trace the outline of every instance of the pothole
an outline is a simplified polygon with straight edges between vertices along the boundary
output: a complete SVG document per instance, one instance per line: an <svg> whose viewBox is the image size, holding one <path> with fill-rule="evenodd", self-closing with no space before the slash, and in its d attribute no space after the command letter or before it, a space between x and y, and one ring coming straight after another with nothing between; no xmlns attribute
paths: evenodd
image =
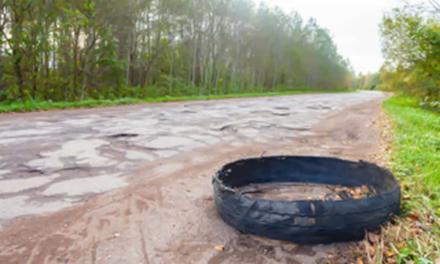
<svg viewBox="0 0 440 264"><path fill-rule="evenodd" d="M132 138L137 137L140 135L133 133L118 133L120 134L115 134L108 137L111 138L116 139L119 138Z"/></svg>

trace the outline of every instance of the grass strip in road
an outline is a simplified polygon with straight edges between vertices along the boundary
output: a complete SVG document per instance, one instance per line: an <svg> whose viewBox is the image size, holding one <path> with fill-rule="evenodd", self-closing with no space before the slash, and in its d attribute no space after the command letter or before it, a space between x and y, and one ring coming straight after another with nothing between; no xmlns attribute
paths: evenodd
<svg viewBox="0 0 440 264"><path fill-rule="evenodd" d="M174 97L166 96L162 97L138 99L139 98L123 98L112 100L101 100L91 99L75 102L60 102L38 101L30 101L11 103L0 103L0 113L17 112L22 112L43 111L55 109L87 108L103 107L108 106L124 105L148 103L175 102L184 101L214 100L219 99L240 98L253 97L280 96L313 93L334 93L351 92L354 90L342 89L294 89L290 90L277 92L264 92L242 93L202 96L180 96Z"/></svg>
<svg viewBox="0 0 440 264"><path fill-rule="evenodd" d="M417 100L402 96L398 96L387 100L384 104L385 111L390 115L393 125L392 170L401 183L402 189L403 212L400 218L384 232L385 258L375 262L386 262L386 256L392 256L397 263L427 263L438 264L440 260L440 113L421 108Z"/></svg>

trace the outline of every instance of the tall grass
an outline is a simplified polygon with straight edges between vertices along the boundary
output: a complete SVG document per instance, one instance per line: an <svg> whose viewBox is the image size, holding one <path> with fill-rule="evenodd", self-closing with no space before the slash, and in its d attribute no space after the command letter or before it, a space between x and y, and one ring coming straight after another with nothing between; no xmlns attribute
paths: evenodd
<svg viewBox="0 0 440 264"><path fill-rule="evenodd" d="M390 228L386 233L388 244L395 252L399 263L433 263L440 260L440 131L440 114L420 107L418 101L412 98L400 96L387 100L383 106L393 121L394 138L393 143L392 170L401 182L403 193L403 214L395 226Z"/></svg>

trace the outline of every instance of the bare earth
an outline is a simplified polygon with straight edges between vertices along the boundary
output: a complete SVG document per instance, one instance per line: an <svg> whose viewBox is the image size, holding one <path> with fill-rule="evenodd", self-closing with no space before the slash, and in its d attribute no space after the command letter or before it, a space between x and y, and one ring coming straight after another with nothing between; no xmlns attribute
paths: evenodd
<svg viewBox="0 0 440 264"><path fill-rule="evenodd" d="M325 155L380 162L383 151L378 123L381 103L386 95L376 92L310 95L130 106L84 110L58 111L24 114L7 114L0 117L0 263L275 263L351 263L363 255L362 242L328 245L302 246L240 234L222 222L216 213L212 197L211 177L223 164L240 158L267 155Z"/></svg>

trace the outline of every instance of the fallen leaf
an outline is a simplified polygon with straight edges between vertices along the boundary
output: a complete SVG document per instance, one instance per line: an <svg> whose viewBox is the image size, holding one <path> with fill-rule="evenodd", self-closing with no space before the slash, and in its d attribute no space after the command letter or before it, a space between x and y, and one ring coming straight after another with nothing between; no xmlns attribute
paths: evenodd
<svg viewBox="0 0 440 264"><path fill-rule="evenodd" d="M413 221L417 221L419 220L419 216L415 213L411 213L406 217Z"/></svg>
<svg viewBox="0 0 440 264"><path fill-rule="evenodd" d="M293 244L285 244L280 247L284 248L282 249L288 252L292 252L299 247L297 246L299 245Z"/></svg>
<svg viewBox="0 0 440 264"><path fill-rule="evenodd" d="M224 245L217 245L216 247L215 245L215 250L219 252L223 252L225 248Z"/></svg>
<svg viewBox="0 0 440 264"><path fill-rule="evenodd" d="M402 249L406 247L407 246L405 242L400 242L397 244L397 248L400 249Z"/></svg>
<svg viewBox="0 0 440 264"><path fill-rule="evenodd" d="M387 249L385 252L385 256L389 258L393 257L394 256L394 252L390 249Z"/></svg>
<svg viewBox="0 0 440 264"><path fill-rule="evenodd" d="M357 264L364 264L362 257L358 257L357 260Z"/></svg>

